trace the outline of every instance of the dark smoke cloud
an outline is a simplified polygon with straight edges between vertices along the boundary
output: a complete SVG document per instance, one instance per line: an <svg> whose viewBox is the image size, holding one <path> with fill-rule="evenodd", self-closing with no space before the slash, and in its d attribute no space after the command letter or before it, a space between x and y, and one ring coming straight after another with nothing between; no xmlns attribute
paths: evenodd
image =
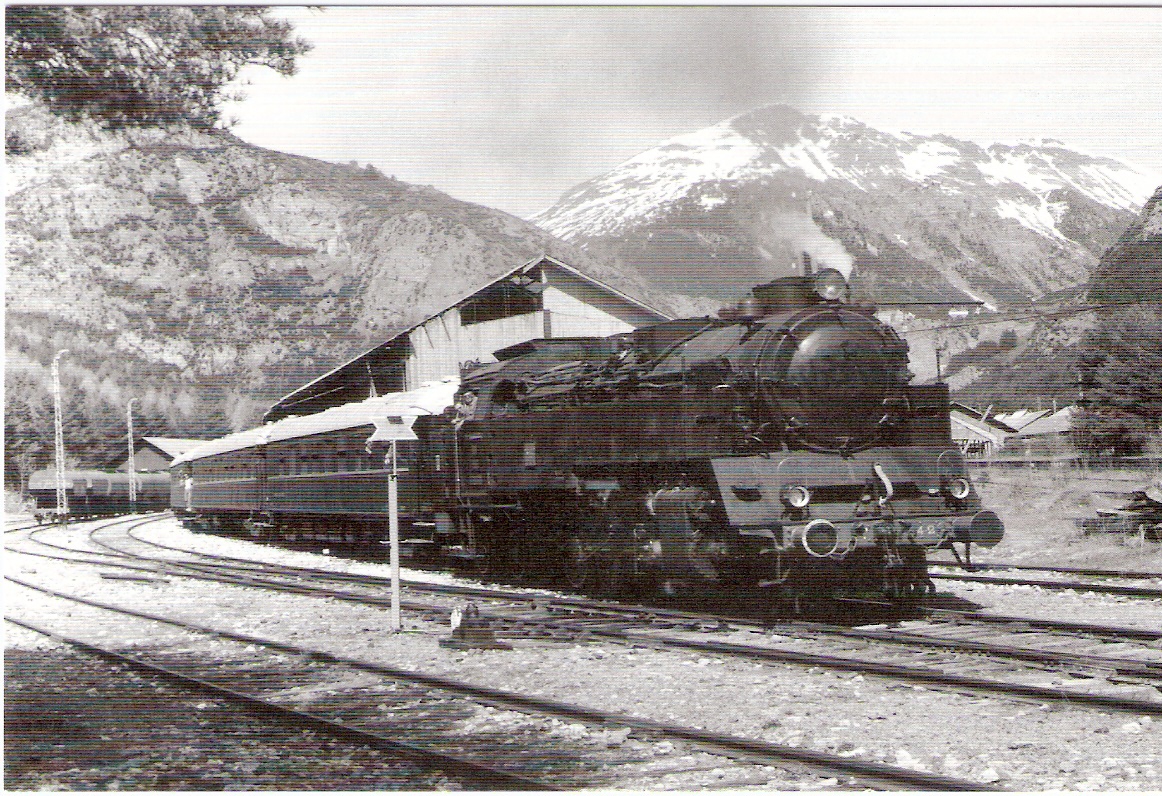
<svg viewBox="0 0 1162 796"><path fill-rule="evenodd" d="M801 8L560 8L547 9L507 9L522 19L508 64L490 64L496 83L473 122L484 154L501 170L514 150L521 155L520 168L536 174L538 183L556 181L560 192L669 137L685 133L768 103L799 104L810 95L820 56L803 44L809 21ZM508 180L515 188L523 181Z"/></svg>

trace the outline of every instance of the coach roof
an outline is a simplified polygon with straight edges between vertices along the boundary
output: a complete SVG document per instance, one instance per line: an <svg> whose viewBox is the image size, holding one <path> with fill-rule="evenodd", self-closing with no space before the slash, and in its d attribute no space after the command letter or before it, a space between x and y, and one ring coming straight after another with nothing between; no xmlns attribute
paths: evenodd
<svg viewBox="0 0 1162 796"><path fill-rule="evenodd" d="M452 403L459 384L454 379L429 384L412 391L393 393L339 406L311 415L290 417L203 443L175 458L171 466L229 452L262 446L270 443L363 426L376 425L376 421L384 422L390 417L414 418L422 415L439 414Z"/></svg>

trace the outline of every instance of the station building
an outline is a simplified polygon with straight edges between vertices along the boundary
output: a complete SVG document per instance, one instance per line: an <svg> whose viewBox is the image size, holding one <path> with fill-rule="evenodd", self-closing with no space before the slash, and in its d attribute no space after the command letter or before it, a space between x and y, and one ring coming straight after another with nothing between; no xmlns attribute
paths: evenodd
<svg viewBox="0 0 1162 796"><path fill-rule="evenodd" d="M464 363L496 361L493 352L531 339L613 335L673 318L667 311L600 281L553 257L540 256L511 270L413 326L392 330L390 338L283 397L263 415L266 423L297 415L308 415L377 395L416 389L430 382L458 378Z"/></svg>

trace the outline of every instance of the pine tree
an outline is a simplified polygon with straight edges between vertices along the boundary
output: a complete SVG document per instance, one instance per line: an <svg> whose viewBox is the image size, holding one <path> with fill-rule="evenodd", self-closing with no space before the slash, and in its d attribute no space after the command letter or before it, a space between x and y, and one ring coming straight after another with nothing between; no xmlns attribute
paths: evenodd
<svg viewBox="0 0 1162 796"><path fill-rule="evenodd" d="M1162 432L1162 304L1151 303L1125 307L1104 315L1083 342L1078 362L1080 383L1084 397L1080 402L1080 411L1074 421L1074 431L1079 448L1091 455L1138 455L1146 451L1150 439Z"/></svg>
<svg viewBox="0 0 1162 796"><path fill-rule="evenodd" d="M266 8L231 6L8 6L5 11L5 89L43 100L54 113L73 120L88 116L110 127L157 126L186 123L202 128L214 127L220 120L219 102L227 98L227 86L248 63L269 67L284 75L295 74L296 58L311 49L306 41L293 37L290 23L270 17Z"/></svg>

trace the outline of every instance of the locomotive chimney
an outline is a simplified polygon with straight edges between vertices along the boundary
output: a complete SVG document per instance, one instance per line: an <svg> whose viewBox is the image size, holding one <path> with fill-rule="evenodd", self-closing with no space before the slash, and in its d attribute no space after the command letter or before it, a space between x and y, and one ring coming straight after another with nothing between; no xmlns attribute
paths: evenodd
<svg viewBox="0 0 1162 796"><path fill-rule="evenodd" d="M805 276L811 276L814 272L811 257L806 251L801 252L802 264L802 274Z"/></svg>

